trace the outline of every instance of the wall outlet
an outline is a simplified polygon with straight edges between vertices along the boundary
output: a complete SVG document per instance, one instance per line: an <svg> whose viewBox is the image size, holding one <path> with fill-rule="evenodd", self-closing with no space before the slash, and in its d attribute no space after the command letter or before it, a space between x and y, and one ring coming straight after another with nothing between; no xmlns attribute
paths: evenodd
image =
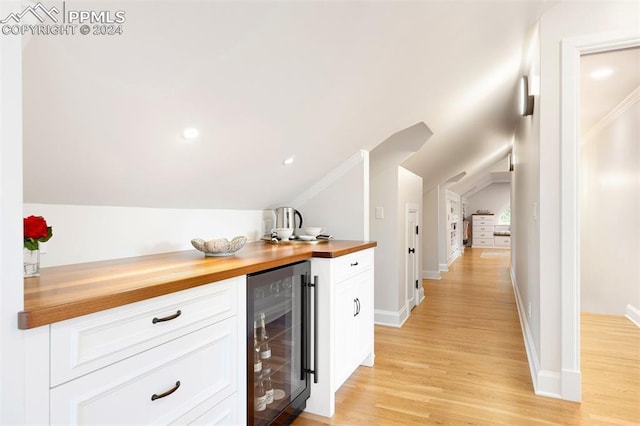
<svg viewBox="0 0 640 426"><path fill-rule="evenodd" d="M530 321L531 318L531 304L529 301L527 304L527 316Z"/></svg>

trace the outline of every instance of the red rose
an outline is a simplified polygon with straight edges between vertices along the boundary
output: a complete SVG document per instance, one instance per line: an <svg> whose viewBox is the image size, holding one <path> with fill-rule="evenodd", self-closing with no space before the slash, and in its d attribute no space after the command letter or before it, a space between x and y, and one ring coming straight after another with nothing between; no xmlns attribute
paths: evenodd
<svg viewBox="0 0 640 426"><path fill-rule="evenodd" d="M30 216L24 219L24 238L31 238L37 240L41 238L47 238L48 234L46 221L43 217L39 216Z"/></svg>

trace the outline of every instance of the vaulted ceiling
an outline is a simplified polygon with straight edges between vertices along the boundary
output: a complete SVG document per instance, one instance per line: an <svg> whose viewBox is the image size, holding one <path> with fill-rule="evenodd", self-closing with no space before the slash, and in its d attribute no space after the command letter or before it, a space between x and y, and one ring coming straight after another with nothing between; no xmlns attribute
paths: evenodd
<svg viewBox="0 0 640 426"><path fill-rule="evenodd" d="M371 150L398 131L424 121L434 134L403 166L423 177L426 189L464 171L488 170L507 155L518 118L515 95L528 33L551 2L540 1L292 2L256 1L73 2L77 9L124 11L123 35L31 36L23 49L24 168L24 202L151 207L261 209L287 202L360 149ZM197 127L201 136L188 142L180 135L185 127ZM282 160L295 155L294 163L285 167Z"/></svg>

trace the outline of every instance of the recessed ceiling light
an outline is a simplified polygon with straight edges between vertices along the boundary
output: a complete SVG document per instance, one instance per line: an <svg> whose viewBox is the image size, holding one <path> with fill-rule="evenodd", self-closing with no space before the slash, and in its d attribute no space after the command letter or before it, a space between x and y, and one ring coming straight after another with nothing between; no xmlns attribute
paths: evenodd
<svg viewBox="0 0 640 426"><path fill-rule="evenodd" d="M608 77L612 75L614 71L610 68L601 68L595 70L590 73L591 78L598 80L599 79L603 79Z"/></svg>
<svg viewBox="0 0 640 426"><path fill-rule="evenodd" d="M199 135L199 132L197 128L189 127L190 128L185 128L182 133L183 138L187 140L192 140L196 139Z"/></svg>
<svg viewBox="0 0 640 426"><path fill-rule="evenodd" d="M291 165L295 160L295 155L293 155L287 158L283 161L283 165Z"/></svg>

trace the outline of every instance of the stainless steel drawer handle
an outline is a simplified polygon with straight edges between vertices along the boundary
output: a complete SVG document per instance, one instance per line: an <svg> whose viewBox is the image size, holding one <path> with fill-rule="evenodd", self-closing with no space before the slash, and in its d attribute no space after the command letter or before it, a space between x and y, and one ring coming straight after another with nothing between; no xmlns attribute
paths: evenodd
<svg viewBox="0 0 640 426"><path fill-rule="evenodd" d="M174 314L166 317L160 318L155 317L152 319L152 323L155 324L159 322L163 322L172 320L180 316L181 314L181 310L179 310Z"/></svg>
<svg viewBox="0 0 640 426"><path fill-rule="evenodd" d="M177 381L174 387L163 393L159 394L154 394L151 396L151 400L154 401L158 399L163 398L175 392L180 386L180 381Z"/></svg>
<svg viewBox="0 0 640 426"><path fill-rule="evenodd" d="M358 266L358 262L357 261L355 262L350 264L350 266Z"/></svg>

